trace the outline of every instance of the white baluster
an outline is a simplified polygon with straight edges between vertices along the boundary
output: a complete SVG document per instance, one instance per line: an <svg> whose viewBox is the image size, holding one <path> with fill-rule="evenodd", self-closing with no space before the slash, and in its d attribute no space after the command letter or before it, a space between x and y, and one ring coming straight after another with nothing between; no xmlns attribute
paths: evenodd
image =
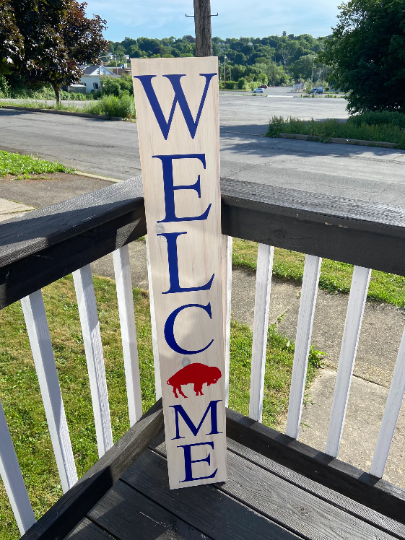
<svg viewBox="0 0 405 540"><path fill-rule="evenodd" d="M4 484L21 536L27 530L36 522L21 472L9 431L1 402L0 403L0 474Z"/></svg>
<svg viewBox="0 0 405 540"><path fill-rule="evenodd" d="M399 350L389 392L380 429L371 467L370 474L381 478L383 474L390 448L405 392L405 330L404 330Z"/></svg>
<svg viewBox="0 0 405 540"><path fill-rule="evenodd" d="M286 435L298 439L299 433L306 380L308 361L318 288L319 279L322 259L318 257L310 255L306 255L300 304L297 329L292 376L291 382L288 413L286 431Z"/></svg>
<svg viewBox="0 0 405 540"><path fill-rule="evenodd" d="M230 359L230 337L231 315L232 274L232 248L233 240L231 236L222 235L222 274L223 312L224 334L224 347L225 369L225 406L228 407L229 403L229 381Z"/></svg>
<svg viewBox="0 0 405 540"><path fill-rule="evenodd" d="M150 306L151 322L152 340L154 363L155 390L156 400L159 400L162 396L160 373L159 353L158 349L157 332L154 301L151 272L149 252L149 247L148 236L146 236L147 260L148 281L149 285L149 296Z"/></svg>
<svg viewBox="0 0 405 540"><path fill-rule="evenodd" d="M269 309L271 286L271 279L273 263L274 247L262 244L258 244L258 250L256 280L255 302L253 335L250 396L249 413L249 417L260 422L262 418L264 387L268 326Z"/></svg>
<svg viewBox="0 0 405 540"><path fill-rule="evenodd" d="M347 311L335 387L330 421L325 452L332 457L338 456L343 429L349 394L361 327L365 306L371 271L372 270L356 266L354 268Z"/></svg>
<svg viewBox="0 0 405 540"><path fill-rule="evenodd" d="M53 352L42 294L40 290L21 300L23 311L37 374L55 457L63 491L68 491L77 481L77 475L68 427Z"/></svg>
<svg viewBox="0 0 405 540"><path fill-rule="evenodd" d="M111 448L113 444L111 428L111 424L107 388L99 322L92 278L90 266L88 265L73 273L84 343L89 376L89 380L94 414L99 457L103 456L107 450Z"/></svg>
<svg viewBox="0 0 405 540"><path fill-rule="evenodd" d="M129 253L128 246L126 245L113 252L113 257L120 322L126 382L128 405L129 417L131 427L142 415L142 399L140 382L139 365L134 308Z"/></svg>

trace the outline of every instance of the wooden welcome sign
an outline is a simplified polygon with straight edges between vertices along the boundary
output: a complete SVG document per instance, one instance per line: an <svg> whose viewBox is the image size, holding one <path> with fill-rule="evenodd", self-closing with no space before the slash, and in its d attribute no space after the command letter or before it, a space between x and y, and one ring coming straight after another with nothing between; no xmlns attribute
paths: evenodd
<svg viewBox="0 0 405 540"><path fill-rule="evenodd" d="M221 248L218 93L218 61L216 57L169 59L132 59L132 65L150 257L156 320L170 487L174 489L226 480L226 454L224 388L224 350L221 281Z"/></svg>

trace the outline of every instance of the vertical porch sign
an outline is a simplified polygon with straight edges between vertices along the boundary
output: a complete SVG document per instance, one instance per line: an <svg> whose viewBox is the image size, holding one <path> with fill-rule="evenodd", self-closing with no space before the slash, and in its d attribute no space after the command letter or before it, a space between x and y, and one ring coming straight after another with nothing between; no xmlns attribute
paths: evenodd
<svg viewBox="0 0 405 540"><path fill-rule="evenodd" d="M132 59L132 67L147 225L153 291L155 308L170 488L175 489L227 480L224 391L224 349L221 274L221 248L218 93L218 61L216 57L170 59Z"/></svg>

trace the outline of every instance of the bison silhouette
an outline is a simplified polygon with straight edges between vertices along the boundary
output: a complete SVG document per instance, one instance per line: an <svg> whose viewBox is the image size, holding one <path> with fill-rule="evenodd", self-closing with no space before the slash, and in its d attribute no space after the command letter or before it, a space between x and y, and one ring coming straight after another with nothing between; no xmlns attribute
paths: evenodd
<svg viewBox="0 0 405 540"><path fill-rule="evenodd" d="M221 378L222 374L220 370L216 367L212 367L199 363L193 363L184 367L174 374L167 382L167 384L172 386L175 397L178 398L178 391L184 398L188 398L182 391L181 386L194 383L194 389L196 396L203 395L202 390L203 383L205 383L209 386L216 383Z"/></svg>

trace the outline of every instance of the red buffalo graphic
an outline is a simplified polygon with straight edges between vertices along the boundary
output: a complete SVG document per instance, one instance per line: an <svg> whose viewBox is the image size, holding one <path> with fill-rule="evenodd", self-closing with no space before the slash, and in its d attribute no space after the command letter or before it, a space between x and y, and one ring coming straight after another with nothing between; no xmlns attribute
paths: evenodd
<svg viewBox="0 0 405 540"><path fill-rule="evenodd" d="M194 389L196 396L203 395L202 390L203 383L205 383L209 386L216 383L221 378L222 374L220 370L216 367L212 367L199 363L193 363L184 367L174 374L167 382L167 384L172 386L175 397L178 398L177 390L184 398L188 398L182 391L181 386L194 383Z"/></svg>

